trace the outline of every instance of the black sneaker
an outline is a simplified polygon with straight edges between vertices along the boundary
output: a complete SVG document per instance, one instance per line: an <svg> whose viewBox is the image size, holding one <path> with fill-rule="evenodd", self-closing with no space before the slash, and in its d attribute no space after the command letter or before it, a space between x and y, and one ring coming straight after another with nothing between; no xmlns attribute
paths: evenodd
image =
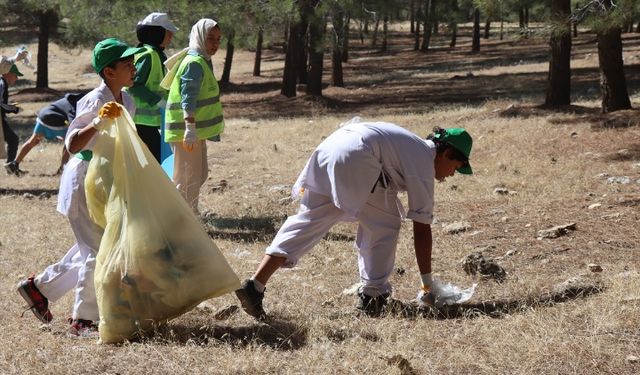
<svg viewBox="0 0 640 375"><path fill-rule="evenodd" d="M370 296L360 292L358 293L359 301L357 309L363 311L367 316L374 317L379 317L383 313L384 309L388 302L389 293L385 293L379 296L375 297Z"/></svg>
<svg viewBox="0 0 640 375"><path fill-rule="evenodd" d="M244 311L248 314L259 320L265 319L266 315L262 305L262 301L264 297L264 292L260 292L256 290L253 280L247 279L241 284L241 288L235 291L236 295L240 301Z"/></svg>
<svg viewBox="0 0 640 375"><path fill-rule="evenodd" d="M25 171L24 171L19 168L19 164L15 161L11 161L4 164L5 169L8 175L9 174L13 174L19 177L29 172Z"/></svg>

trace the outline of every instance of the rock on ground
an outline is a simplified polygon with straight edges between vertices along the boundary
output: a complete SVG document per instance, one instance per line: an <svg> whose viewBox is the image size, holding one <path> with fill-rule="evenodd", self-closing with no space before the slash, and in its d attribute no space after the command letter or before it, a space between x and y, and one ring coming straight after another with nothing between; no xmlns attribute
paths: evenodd
<svg viewBox="0 0 640 375"><path fill-rule="evenodd" d="M560 237L567 234L571 231L576 230L576 223L571 223L563 225L555 226L549 229L543 230L539 230L537 233L537 239L551 239Z"/></svg>
<svg viewBox="0 0 640 375"><path fill-rule="evenodd" d="M499 282L505 281L506 275L506 271L491 259L487 259L479 252L475 252L468 255L464 258L461 261L464 271L468 274L473 275L480 274L480 277L491 278Z"/></svg>

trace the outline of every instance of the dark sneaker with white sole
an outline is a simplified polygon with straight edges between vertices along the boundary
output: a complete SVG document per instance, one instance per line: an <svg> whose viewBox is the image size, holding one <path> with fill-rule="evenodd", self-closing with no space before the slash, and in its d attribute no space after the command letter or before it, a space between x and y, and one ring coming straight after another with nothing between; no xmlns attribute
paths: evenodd
<svg viewBox="0 0 640 375"><path fill-rule="evenodd" d="M236 295L240 301L244 311L248 314L259 320L262 320L267 316L263 308L262 301L264 297L264 292L260 292L256 290L253 280L247 279L242 283L240 288L235 291Z"/></svg>
<svg viewBox="0 0 640 375"><path fill-rule="evenodd" d="M378 317L383 314L385 308L388 303L389 294L385 293L376 297L370 296L360 292L358 294L359 302L356 309L360 310L370 317Z"/></svg>
<svg viewBox="0 0 640 375"><path fill-rule="evenodd" d="M37 288L34 281L34 277L30 277L19 284L17 290L18 294L28 303L28 307L41 322L46 323L50 323L53 317L48 307L48 300Z"/></svg>

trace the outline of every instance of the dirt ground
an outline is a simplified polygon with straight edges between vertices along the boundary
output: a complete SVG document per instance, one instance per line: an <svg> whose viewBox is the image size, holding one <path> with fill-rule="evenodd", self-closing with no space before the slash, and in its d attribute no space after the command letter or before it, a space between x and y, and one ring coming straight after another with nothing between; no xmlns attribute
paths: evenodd
<svg viewBox="0 0 640 375"><path fill-rule="evenodd" d="M24 307L14 288L17 282L60 258L74 242L67 220L55 211L59 179L54 173L61 144L47 142L33 150L20 167L31 172L22 178L0 175L0 264L3 302L0 373L102 373L117 374L168 373L387 373L634 374L640 372L640 251L640 131L637 109L601 115L595 36L585 33L574 39L572 54L572 105L556 110L542 108L547 66L547 46L543 38L483 40L480 54L470 54L470 40L463 31L456 48L449 49L447 35L435 36L434 49L426 54L412 51L413 40L396 26L387 53L352 39L350 58L344 67L346 88L330 87L330 61L325 59L324 99L284 98L278 94L284 56L277 48L265 51L262 77L251 77L253 55L247 51L237 52L230 85L222 90L227 127L220 143L209 143L209 178L201 190L202 224L241 279L250 276L285 217L296 211L298 203L288 199L290 188L313 148L342 122L355 115L397 123L425 136L433 125L466 127L474 138L473 177L455 176L436 186L433 268L437 278L465 287L478 283L474 297L461 308L433 313L409 305L420 286L409 222L403 224L392 281L396 301L383 318L366 318L355 313L351 287L358 282L354 223L339 224L295 269L279 271L269 284L264 303L272 320L260 324L232 306L239 304L233 295L212 299L163 327L147 339L118 346L103 346L92 341L71 339L65 336L72 298L69 294L52 305L55 322L42 327ZM11 91L12 100L20 102L26 111L10 119L23 141L32 130L35 111L64 92L91 89L100 81L87 70L90 50L67 51L51 46L50 90L33 90L35 75L26 69L25 79ZM625 71L633 108L640 106L640 35L624 34ZM461 260L476 252L505 270L504 280L467 274ZM546 238L538 231L575 223L555 238ZM214 57L215 72L221 72L224 50ZM466 229L453 233L447 225L458 224ZM14 46L0 49L10 55ZM215 315L223 310L229 317Z"/></svg>

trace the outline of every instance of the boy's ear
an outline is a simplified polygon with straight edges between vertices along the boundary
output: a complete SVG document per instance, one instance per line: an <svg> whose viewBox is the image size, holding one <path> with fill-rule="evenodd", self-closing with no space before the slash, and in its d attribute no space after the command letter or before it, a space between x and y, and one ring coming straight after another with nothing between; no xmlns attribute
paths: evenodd
<svg viewBox="0 0 640 375"><path fill-rule="evenodd" d="M110 67L105 67L103 70L103 75L107 78L112 78L114 73L114 69Z"/></svg>

